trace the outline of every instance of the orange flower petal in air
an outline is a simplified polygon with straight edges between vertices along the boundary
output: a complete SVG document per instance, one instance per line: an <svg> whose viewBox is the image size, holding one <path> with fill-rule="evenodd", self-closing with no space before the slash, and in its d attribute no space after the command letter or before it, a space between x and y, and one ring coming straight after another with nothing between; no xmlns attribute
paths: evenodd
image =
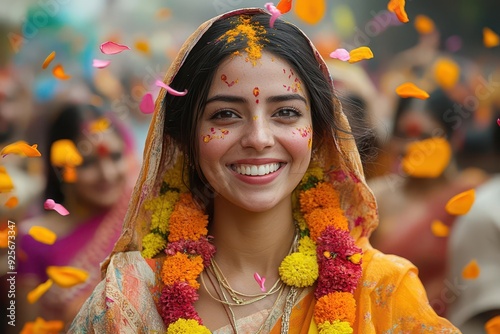
<svg viewBox="0 0 500 334"><path fill-rule="evenodd" d="M4 166L0 166L0 193L4 192L4 193L12 191L14 187L12 180L6 170Z"/></svg>
<svg viewBox="0 0 500 334"><path fill-rule="evenodd" d="M500 334L500 315L498 316L496 316L487 321L484 328L485 328L486 334Z"/></svg>
<svg viewBox="0 0 500 334"><path fill-rule="evenodd" d="M432 222L431 229L433 234L438 237L444 237L448 236L449 232L449 227L439 220L435 220Z"/></svg>
<svg viewBox="0 0 500 334"><path fill-rule="evenodd" d="M396 92L400 97L405 98L409 98L411 97L425 100L425 99L429 98L429 94L425 91L421 89L414 84L410 82L407 82L402 84L396 88Z"/></svg>
<svg viewBox="0 0 500 334"><path fill-rule="evenodd" d="M135 49L147 55L151 54L150 53L150 46L147 40L143 39L139 39L135 41Z"/></svg>
<svg viewBox="0 0 500 334"><path fill-rule="evenodd" d="M67 183L72 183L76 182L77 178L77 173L75 168L73 167L64 167L62 172L63 176L63 181Z"/></svg>
<svg viewBox="0 0 500 334"><path fill-rule="evenodd" d="M435 27L434 23L428 16L422 15L417 15L415 18L414 23L415 29L416 29L418 33L423 35L432 33L435 29Z"/></svg>
<svg viewBox="0 0 500 334"><path fill-rule="evenodd" d="M460 73L460 68L456 62L451 59L447 58L442 58L437 61L434 65L434 73L435 79L438 83L443 89L449 89L455 87L459 79Z"/></svg>
<svg viewBox="0 0 500 334"><path fill-rule="evenodd" d="M85 282L88 278L89 274L84 270L73 267L65 266L49 266L46 270L47 274L54 282L56 284L62 287L68 288Z"/></svg>
<svg viewBox="0 0 500 334"><path fill-rule="evenodd" d="M54 51L47 56L42 65L42 69L46 69L56 56L56 52Z"/></svg>
<svg viewBox="0 0 500 334"><path fill-rule="evenodd" d="M396 14L397 17L400 22L405 23L409 22L409 20L407 14L405 10L405 0L390 0L387 6L387 9L392 12Z"/></svg>
<svg viewBox="0 0 500 334"><path fill-rule="evenodd" d="M498 46L500 43L500 39L499 35L489 28L485 27L484 29L483 27L483 43L485 47L490 48Z"/></svg>
<svg viewBox="0 0 500 334"><path fill-rule="evenodd" d="M79 165L83 162L83 159L72 140L65 139L61 139L54 142L51 147L51 165L58 167L75 167Z"/></svg>
<svg viewBox="0 0 500 334"><path fill-rule="evenodd" d="M155 15L156 19L158 19L160 20L169 18L171 15L171 10L168 8L162 8L158 9Z"/></svg>
<svg viewBox="0 0 500 334"><path fill-rule="evenodd" d="M28 145L25 141L18 141L4 147L0 152L0 156L1 154L3 158L4 157L9 154L15 154L23 156L32 157L40 157L41 155L37 148L37 144L31 145L33 146Z"/></svg>
<svg viewBox="0 0 500 334"><path fill-rule="evenodd" d="M71 78L71 76L66 74L62 65L60 64L59 64L54 67L52 72L55 77L61 80L66 80L70 78Z"/></svg>
<svg viewBox="0 0 500 334"><path fill-rule="evenodd" d="M475 192L474 188L469 190L465 191L456 195L449 200L446 205L445 208L448 213L452 215L463 215L467 213L473 205L475 198Z"/></svg>
<svg viewBox="0 0 500 334"><path fill-rule="evenodd" d="M406 149L406 153L402 160L402 167L405 173L413 177L428 178L435 178L441 175L450 162L451 156L451 147L449 143L446 139L438 137L431 138L419 141L413 142L407 145Z"/></svg>
<svg viewBox="0 0 500 334"><path fill-rule="evenodd" d="M324 16L326 11L326 0L296 0L295 7L295 12L298 17L306 23L311 24L315 24L319 22Z"/></svg>
<svg viewBox="0 0 500 334"><path fill-rule="evenodd" d="M90 132L92 133L103 132L109 128L110 124L110 120L104 117L102 117L90 123L89 128Z"/></svg>
<svg viewBox="0 0 500 334"><path fill-rule="evenodd" d="M462 277L465 279L476 279L480 274L480 268L476 260L472 260L463 268L462 273Z"/></svg>
<svg viewBox="0 0 500 334"><path fill-rule="evenodd" d="M21 330L20 334L60 334L64 327L64 322L59 320L55 320L45 321L42 317L37 317L34 322L26 322Z"/></svg>
<svg viewBox="0 0 500 334"><path fill-rule="evenodd" d="M359 61L373 58L373 54L370 48L365 46L364 46L351 50L349 53L349 58L348 62L351 63L359 62Z"/></svg>
<svg viewBox="0 0 500 334"><path fill-rule="evenodd" d="M28 302L32 304L36 302L43 294L45 294L48 289L52 286L53 282L50 278L47 281L38 285L38 286L28 293L27 298Z"/></svg>
<svg viewBox="0 0 500 334"><path fill-rule="evenodd" d="M13 196L9 198L4 205L6 207L10 209L14 208L18 205L19 201L17 197L15 196Z"/></svg>
<svg viewBox="0 0 500 334"><path fill-rule="evenodd" d="M37 241L48 245L51 245L56 241L57 237L55 233L48 229L44 227L38 226L32 226L29 231L28 234L32 237Z"/></svg>
<svg viewBox="0 0 500 334"><path fill-rule="evenodd" d="M277 9L283 14L284 14L290 11L292 6L292 0L280 0L276 6Z"/></svg>

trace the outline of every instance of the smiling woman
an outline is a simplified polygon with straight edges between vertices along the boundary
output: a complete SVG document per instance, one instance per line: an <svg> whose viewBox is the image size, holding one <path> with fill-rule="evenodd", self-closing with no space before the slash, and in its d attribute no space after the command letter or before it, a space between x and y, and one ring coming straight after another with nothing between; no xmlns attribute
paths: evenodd
<svg viewBox="0 0 500 334"><path fill-rule="evenodd" d="M271 15L255 7L229 12L206 22L187 40L165 77L164 83L175 90L188 92L185 96L175 96L163 91L159 95L146 146L145 159L121 236L103 269L105 277L85 304L71 326L70 332L201 333L380 333L394 329L411 333L429 327L432 332L452 333L457 332L449 322L437 316L429 306L415 267L403 259L382 254L370 246L368 237L377 224L376 203L365 182L355 142L334 90L326 64L307 37L296 27L278 18L270 28Z"/></svg>

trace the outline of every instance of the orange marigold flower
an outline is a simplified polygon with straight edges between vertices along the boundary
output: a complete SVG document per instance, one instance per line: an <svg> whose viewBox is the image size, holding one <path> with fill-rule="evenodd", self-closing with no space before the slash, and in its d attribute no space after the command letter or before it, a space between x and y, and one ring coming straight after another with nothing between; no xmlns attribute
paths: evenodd
<svg viewBox="0 0 500 334"><path fill-rule="evenodd" d="M310 213L314 210L318 208L331 207L340 207L340 200L338 195L336 191L330 183L322 182L317 184L314 188L301 192L300 197L300 204L301 212L305 214Z"/></svg>
<svg viewBox="0 0 500 334"><path fill-rule="evenodd" d="M192 199L191 195L186 194L182 194L173 211L170 217L169 226L169 232L168 241L173 242L178 241L183 239L188 240L197 240L208 233L207 227L208 223L208 216L203 213L197 206L197 205Z"/></svg>
<svg viewBox="0 0 500 334"><path fill-rule="evenodd" d="M326 321L332 322L336 320L349 322L352 326L355 320L356 305L355 300L352 294L347 292L334 292L323 296L317 300L314 312L314 318L317 324L320 324Z"/></svg>
<svg viewBox="0 0 500 334"><path fill-rule="evenodd" d="M177 282L186 282L197 290L199 288L199 284L196 279L203 270L203 260L201 256L190 257L186 254L177 252L174 256L168 256L165 260L162 269L162 280L165 285L172 285Z"/></svg>
<svg viewBox="0 0 500 334"><path fill-rule="evenodd" d="M319 208L314 210L310 213L305 215L305 219L309 228L310 234L311 239L316 242L321 233L325 230L327 226L333 226L336 228L344 230L348 230L348 221L344 215L343 210L338 207L328 207L326 208Z"/></svg>

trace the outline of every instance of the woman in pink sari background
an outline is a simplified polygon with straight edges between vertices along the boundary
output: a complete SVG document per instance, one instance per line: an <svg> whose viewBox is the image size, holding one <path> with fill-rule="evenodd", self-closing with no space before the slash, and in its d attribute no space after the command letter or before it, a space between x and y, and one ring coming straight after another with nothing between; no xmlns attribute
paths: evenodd
<svg viewBox="0 0 500 334"><path fill-rule="evenodd" d="M51 148L53 143L62 139L69 139L74 143L83 159L82 164L76 167L76 178L72 182L62 177L62 169L50 165L50 152L44 154L47 165L47 186L45 192L45 197L63 205L69 212L69 216L63 216L54 211L47 211L42 215L20 223L19 241L23 256L18 262L19 284L20 291L18 301L23 304L23 320L18 322L22 328L24 321L32 321L39 316L46 320L61 320L66 324L71 321L84 301L90 294L100 279L100 264L112 249L121 232L122 223L137 173L133 144L127 129L113 117L90 105L66 104L56 115L48 130L47 150ZM47 281L46 266L70 266L85 270L89 273L89 279L82 284L69 288L64 288L53 285L35 304L27 304L26 294L39 284ZM51 245L40 243L27 234L31 226L42 226L56 233L57 241Z"/></svg>

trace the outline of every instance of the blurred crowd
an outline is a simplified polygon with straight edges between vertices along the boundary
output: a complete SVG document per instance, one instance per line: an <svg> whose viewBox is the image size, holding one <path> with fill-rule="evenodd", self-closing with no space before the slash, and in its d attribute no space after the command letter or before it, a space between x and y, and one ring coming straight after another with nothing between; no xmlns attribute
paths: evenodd
<svg viewBox="0 0 500 334"><path fill-rule="evenodd" d="M27 5L21 21L0 21L0 150L20 141L36 146L41 156L10 153L0 157L0 267L3 310L10 306L8 272L16 272L16 328L2 320L2 332L19 333L25 323L40 321L62 321L64 329L100 279L99 266L118 238L132 188L136 180L151 116L140 107L143 96L149 92L154 98L158 91L154 81L162 78L179 45L202 19L189 23L185 16L197 9L180 9L178 4L133 5L133 1L109 1L83 9L81 4L53 0L46 9L38 1ZM475 48L466 50L467 40L443 34L447 20L421 15L428 25L417 26L411 0L407 6L411 19L407 26L414 30L414 43L383 57L352 64L328 57L334 49L354 46L356 37L344 38L345 31L358 32L365 22L357 22L347 7L339 7L316 25L305 23L290 14L292 20L314 32L316 46L328 63L356 138L367 178L379 204L379 227L371 239L373 246L384 252L405 257L416 265L432 306L438 314L448 318L465 333L481 333L487 321L500 313L500 215L495 213L500 191L500 47L474 43ZM85 283L69 287L56 284L43 293L42 284L56 280L46 269L51 267L83 269L89 276ZM472 209L460 215L446 209L451 198L472 189L475 193ZM429 94L429 98L401 97L395 93L396 87L410 81ZM262 7L265 2L213 1L211 8L220 12L249 4ZM114 55L103 55L98 48L106 40L130 46L126 52ZM389 31L402 28L383 7L373 11ZM34 239L33 227L42 227L58 235L54 243ZM73 153L74 160L57 162L57 144L70 143L62 149ZM391 43L381 29L369 42L374 48ZM8 260L9 241L15 241L15 268L10 268ZM47 208L49 199L69 210L69 216ZM479 274L468 276L463 271L473 260ZM92 66L94 59L111 60L109 66L102 68ZM55 51L55 58L50 63L45 58ZM9 238L9 230L15 230L15 238ZM490 27L499 34L500 27Z"/></svg>

